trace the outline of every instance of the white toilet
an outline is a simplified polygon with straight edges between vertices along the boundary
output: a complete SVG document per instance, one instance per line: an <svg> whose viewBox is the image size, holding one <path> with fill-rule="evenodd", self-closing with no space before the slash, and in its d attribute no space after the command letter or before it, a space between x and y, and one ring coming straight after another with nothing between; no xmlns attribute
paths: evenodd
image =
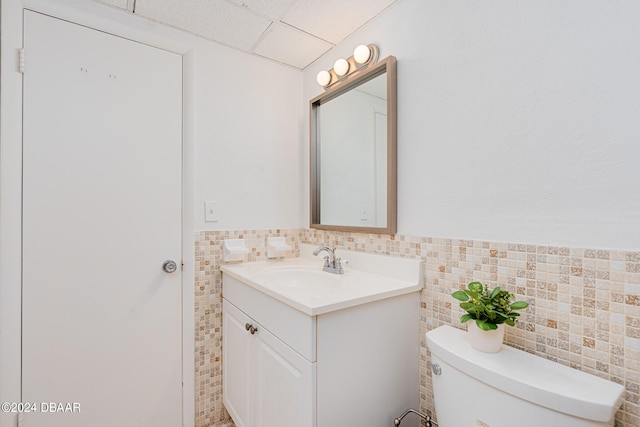
<svg viewBox="0 0 640 427"><path fill-rule="evenodd" d="M471 348L464 331L448 326L442 326L427 333L427 345L431 352L431 363L436 415L439 427L540 427L581 427L612 426L615 413L622 402L624 388L620 385L505 345L500 352L492 354L480 352Z"/></svg>

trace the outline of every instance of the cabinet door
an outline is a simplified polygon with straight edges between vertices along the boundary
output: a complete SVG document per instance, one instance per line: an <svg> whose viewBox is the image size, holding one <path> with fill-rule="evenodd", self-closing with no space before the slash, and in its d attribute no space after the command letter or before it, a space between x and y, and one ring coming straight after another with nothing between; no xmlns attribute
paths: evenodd
<svg viewBox="0 0 640 427"><path fill-rule="evenodd" d="M253 348L254 354L252 365L253 375L255 427L315 427L315 363L310 362L267 331L260 328L256 334Z"/></svg>
<svg viewBox="0 0 640 427"><path fill-rule="evenodd" d="M248 333L245 327L246 323L251 323L251 319L230 303L223 298L223 403L233 419L237 427L252 427L252 416L251 383L250 379L251 371L251 346L255 340L253 336Z"/></svg>

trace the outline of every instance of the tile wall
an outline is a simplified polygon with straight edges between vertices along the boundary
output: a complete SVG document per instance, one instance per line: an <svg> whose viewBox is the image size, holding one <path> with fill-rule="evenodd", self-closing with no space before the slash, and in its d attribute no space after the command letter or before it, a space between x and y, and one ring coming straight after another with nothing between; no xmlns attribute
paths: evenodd
<svg viewBox="0 0 640 427"><path fill-rule="evenodd" d="M625 401L615 420L615 427L640 427L640 252L421 237L328 232L308 229L290 230L203 231L196 235L196 427L221 426L229 422L221 401L221 287L219 266L221 258L221 242L226 238L244 238L251 251L247 260L266 259L265 246L267 236L284 236L294 249L288 256L297 256L297 242L337 246L344 249L406 257L421 257L425 265L425 287L421 299L420 332L421 340L420 393L421 410L433 414L429 357L423 333L444 324L462 327L457 320L462 313L450 293L471 281L479 281L506 289L530 304L516 328L507 328L506 344L624 385L626 389Z"/></svg>

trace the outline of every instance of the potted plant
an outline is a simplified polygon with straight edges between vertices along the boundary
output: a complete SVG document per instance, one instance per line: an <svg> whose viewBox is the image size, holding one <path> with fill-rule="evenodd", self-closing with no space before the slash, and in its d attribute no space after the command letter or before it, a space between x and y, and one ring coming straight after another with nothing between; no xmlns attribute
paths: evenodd
<svg viewBox="0 0 640 427"><path fill-rule="evenodd" d="M497 287L491 290L480 282L472 282L467 285L467 289L458 290L452 293L452 297L460 301L460 307L467 312L460 318L461 324L472 320L476 321L468 324L468 336L472 346L479 351L494 353L500 351L504 335L504 325L515 326L520 314L515 311L528 307L528 303L523 301L512 302L514 295Z"/></svg>

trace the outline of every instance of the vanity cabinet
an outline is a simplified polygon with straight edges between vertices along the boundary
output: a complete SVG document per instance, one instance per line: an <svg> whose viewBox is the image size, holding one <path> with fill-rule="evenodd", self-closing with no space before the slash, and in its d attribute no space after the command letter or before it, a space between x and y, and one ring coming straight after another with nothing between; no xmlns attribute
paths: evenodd
<svg viewBox="0 0 640 427"><path fill-rule="evenodd" d="M237 427L262 426L311 426L315 372L315 365L308 361L268 331L265 327L225 299L223 305L223 335L224 339L223 354L224 365L223 392L225 405L235 421Z"/></svg>
<svg viewBox="0 0 640 427"><path fill-rule="evenodd" d="M414 292L316 315L306 314L228 274L223 274L223 403L238 427L324 427L347 426L386 427L393 425L393 419L410 407L417 407L419 394L418 384L419 348L419 292ZM257 328L252 335L250 327Z"/></svg>

